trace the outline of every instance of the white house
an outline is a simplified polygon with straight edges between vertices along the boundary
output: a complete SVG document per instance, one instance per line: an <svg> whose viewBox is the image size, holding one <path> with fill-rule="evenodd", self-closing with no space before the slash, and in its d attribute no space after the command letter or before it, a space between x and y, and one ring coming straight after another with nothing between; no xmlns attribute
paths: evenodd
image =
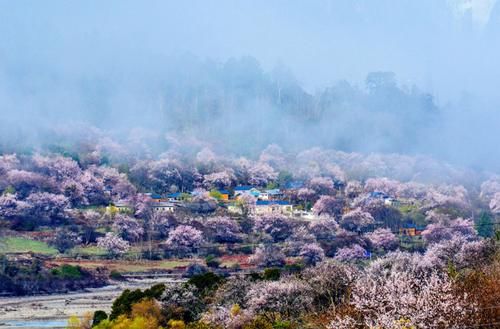
<svg viewBox="0 0 500 329"><path fill-rule="evenodd" d="M273 201L261 200L257 200L254 210L254 214L259 215L267 214L276 213L287 215L291 215L293 211L293 205L287 201L279 200Z"/></svg>
<svg viewBox="0 0 500 329"><path fill-rule="evenodd" d="M151 205L154 212L174 212L174 204L170 202L155 202L151 204Z"/></svg>

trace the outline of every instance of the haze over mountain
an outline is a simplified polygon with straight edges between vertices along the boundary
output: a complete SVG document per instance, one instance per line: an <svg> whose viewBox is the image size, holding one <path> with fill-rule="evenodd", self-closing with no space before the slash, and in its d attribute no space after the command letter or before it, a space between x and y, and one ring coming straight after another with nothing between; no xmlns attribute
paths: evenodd
<svg viewBox="0 0 500 329"><path fill-rule="evenodd" d="M200 1L178 3L121 1L73 3L58 1L47 3L25 1L0 3L0 107L3 148L12 148L12 141L46 144L47 132L76 123L95 126L114 136L129 137L131 128L143 127L159 141L170 134L212 142L217 148L237 153L251 153L276 142L286 149L298 149L317 145L349 151L373 152L424 153L459 164L497 170L500 166L500 159L496 152L496 128L500 124L498 87L500 74L496 58L500 58L500 7L495 0L459 1L384 1L372 1L255 1L249 2L219 1L217 5Z"/></svg>

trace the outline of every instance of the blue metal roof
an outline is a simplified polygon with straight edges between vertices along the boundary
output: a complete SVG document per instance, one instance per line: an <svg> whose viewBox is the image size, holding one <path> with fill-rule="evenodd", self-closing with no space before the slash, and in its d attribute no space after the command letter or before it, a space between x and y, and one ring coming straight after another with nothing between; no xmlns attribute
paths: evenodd
<svg viewBox="0 0 500 329"><path fill-rule="evenodd" d="M241 186L237 186L233 189L236 191L245 191L249 190L253 188L253 186L247 185L239 185Z"/></svg>
<svg viewBox="0 0 500 329"><path fill-rule="evenodd" d="M403 228L405 229L409 229L413 228L419 231L422 231L426 229L426 226L417 226L416 224L410 223L406 223L408 224L403 224Z"/></svg>
<svg viewBox="0 0 500 329"><path fill-rule="evenodd" d="M267 200L257 200L256 205L289 205L291 204L287 201L283 200L275 200L271 201Z"/></svg>
<svg viewBox="0 0 500 329"><path fill-rule="evenodd" d="M372 197L380 197L384 198L388 197L386 193L378 191L373 191L375 192L371 192L370 195Z"/></svg>
<svg viewBox="0 0 500 329"><path fill-rule="evenodd" d="M223 189L222 190L218 190L219 193L224 194L229 194L231 193L227 190Z"/></svg>
<svg viewBox="0 0 500 329"><path fill-rule="evenodd" d="M179 197L183 194L181 192L177 192L175 193L171 193L166 196L173 198Z"/></svg>

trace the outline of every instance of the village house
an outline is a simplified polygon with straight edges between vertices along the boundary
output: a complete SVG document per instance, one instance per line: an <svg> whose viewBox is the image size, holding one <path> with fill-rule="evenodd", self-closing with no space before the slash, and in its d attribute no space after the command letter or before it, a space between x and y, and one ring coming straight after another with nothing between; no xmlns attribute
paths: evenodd
<svg viewBox="0 0 500 329"><path fill-rule="evenodd" d="M114 205L114 207L116 207L119 212L126 213L133 211L133 209L132 205L128 202L124 200L119 200L121 201L117 201Z"/></svg>
<svg viewBox="0 0 500 329"><path fill-rule="evenodd" d="M230 192L228 190L222 189L224 190L218 190L218 192L220 195L220 199L223 201L228 201L229 199Z"/></svg>
<svg viewBox="0 0 500 329"><path fill-rule="evenodd" d="M418 226L414 224L404 224L404 225L399 231L401 235L408 236L412 236L410 237L416 236L420 236L421 234L425 229L425 227L423 226Z"/></svg>
<svg viewBox="0 0 500 329"><path fill-rule="evenodd" d="M174 212L175 205L173 203L169 202L152 202L151 205L153 212L158 213L170 213Z"/></svg>
<svg viewBox="0 0 500 329"><path fill-rule="evenodd" d="M160 195L161 194L151 193L145 193L142 195L149 197L151 202L167 202L168 200L168 198L166 198Z"/></svg>
<svg viewBox="0 0 500 329"><path fill-rule="evenodd" d="M305 220L309 220L309 221L313 220L318 219L318 216L316 215L311 211L302 210L298 209L294 209L292 215L293 213L293 217L296 217Z"/></svg>
<svg viewBox="0 0 500 329"><path fill-rule="evenodd" d="M175 193L171 193L167 195L167 198L168 202L178 202L182 200L182 194L181 192L177 192Z"/></svg>
<svg viewBox="0 0 500 329"><path fill-rule="evenodd" d="M269 200L278 200L282 198L283 197L283 193L282 192L280 189L269 189L265 191L268 195Z"/></svg>
<svg viewBox="0 0 500 329"><path fill-rule="evenodd" d="M397 199L389 197L389 198L384 199L384 204L388 206L391 206L396 207L400 206L400 202Z"/></svg>
<svg viewBox="0 0 500 329"><path fill-rule="evenodd" d="M244 194L249 194L251 189L255 188L254 187L249 185L243 185L239 186L236 186L234 189L234 193L235 197L237 197Z"/></svg>
<svg viewBox="0 0 500 329"><path fill-rule="evenodd" d="M263 201L272 200L279 200L283 195L283 193L279 190L281 189L269 189L262 191L258 191L258 196L256 197L260 200L265 200Z"/></svg>
<svg viewBox="0 0 500 329"><path fill-rule="evenodd" d="M277 213L287 215L291 215L293 210L293 205L286 201L280 200L270 201L262 200L258 200L253 211L255 215L273 214Z"/></svg>
<svg viewBox="0 0 500 329"><path fill-rule="evenodd" d="M255 187L246 185L247 186L239 186L235 187L234 192L234 198L237 199L243 195L250 195L256 198L259 198L261 194L261 191L260 191L256 188Z"/></svg>
<svg viewBox="0 0 500 329"><path fill-rule="evenodd" d="M269 200L269 193L266 192L268 191L262 191L261 193L260 191L258 198L259 200L263 200L265 201Z"/></svg>

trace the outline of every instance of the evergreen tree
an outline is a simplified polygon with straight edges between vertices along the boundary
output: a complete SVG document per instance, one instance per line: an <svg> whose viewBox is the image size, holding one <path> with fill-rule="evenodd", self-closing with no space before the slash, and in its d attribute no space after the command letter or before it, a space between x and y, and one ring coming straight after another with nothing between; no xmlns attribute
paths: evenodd
<svg viewBox="0 0 500 329"><path fill-rule="evenodd" d="M483 237L488 238L492 237L494 233L494 229L492 219L490 214L486 212L483 212L480 217L476 225L476 228L479 235Z"/></svg>

